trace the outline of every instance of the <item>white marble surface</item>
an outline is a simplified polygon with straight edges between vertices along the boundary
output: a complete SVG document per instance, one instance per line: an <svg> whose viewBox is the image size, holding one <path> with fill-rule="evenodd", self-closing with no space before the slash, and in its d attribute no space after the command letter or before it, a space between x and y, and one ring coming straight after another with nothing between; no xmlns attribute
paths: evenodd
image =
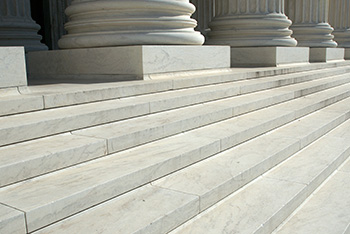
<svg viewBox="0 0 350 234"><path fill-rule="evenodd" d="M107 154L107 148L106 141L102 139L77 136L69 134L63 134L22 143L10 145L11 146L0 147L0 187L6 185L53 171L69 166L96 158L100 157Z"/></svg>
<svg viewBox="0 0 350 234"><path fill-rule="evenodd" d="M9 207L2 204L0 204L0 233L7 234L7 233L16 234L22 234L26 233L26 229L25 218L24 213Z"/></svg>
<svg viewBox="0 0 350 234"><path fill-rule="evenodd" d="M84 84L76 84L68 83L39 85L19 88L20 92L26 94L40 95L44 97L45 106L49 108L70 105L116 98L121 98L136 95L152 93L159 91L164 91L172 89L190 88L198 86L207 85L253 78L260 78L270 76L286 75L295 76L297 72L310 73L302 75L305 78L319 75L332 74L327 70L332 69L335 74L342 72L348 62L336 62L324 64L315 63L307 65L299 65L283 66L283 68L245 68L223 69L217 69L186 72L169 73L161 75L152 75L153 81L137 81L106 83Z"/></svg>
<svg viewBox="0 0 350 234"><path fill-rule="evenodd" d="M201 104L198 105L182 108L145 116L90 128L73 132L74 135L90 136L93 137L106 139L108 143L108 149L109 153L119 151L169 136L176 134L219 121L233 116L232 107L225 107L208 104Z"/></svg>
<svg viewBox="0 0 350 234"><path fill-rule="evenodd" d="M59 223L33 233L37 234L82 233L102 233L106 234L125 233L166 233L181 224L185 221L198 213L199 201L199 197L173 191L154 187L148 185L111 200L90 210L71 217Z"/></svg>
<svg viewBox="0 0 350 234"><path fill-rule="evenodd" d="M301 63L304 64L308 64L309 60L309 48L303 47L242 47L244 48L236 47L231 47L231 67L254 67L258 66L269 67L284 65Z"/></svg>
<svg viewBox="0 0 350 234"><path fill-rule="evenodd" d="M288 211L290 211L297 196L305 187L305 185L286 181L282 181L263 178L259 178L239 192L228 197L221 202L201 214L181 227L172 232L172 234L179 233L183 234L188 233L235 233L253 233L257 231L264 233L270 233L273 229L272 223L277 219L288 216Z"/></svg>
<svg viewBox="0 0 350 234"><path fill-rule="evenodd" d="M345 53L345 49L343 48L310 48L310 62L328 62L333 61L344 60Z"/></svg>
<svg viewBox="0 0 350 234"><path fill-rule="evenodd" d="M350 146L347 140L341 138L329 137L326 136L313 143L302 151L295 155L289 160L265 175L266 178L271 178L286 181L290 181L308 185L308 196L335 170L344 162L350 152Z"/></svg>
<svg viewBox="0 0 350 234"><path fill-rule="evenodd" d="M277 133L254 139L199 163L172 174L153 183L156 186L172 190L180 191L189 194L193 194L200 197L200 210L202 211L240 188L247 183L259 176L278 163L299 150L299 140L290 138L279 137Z"/></svg>
<svg viewBox="0 0 350 234"><path fill-rule="evenodd" d="M194 137L190 135L182 134L181 135L165 139L113 155L99 159L60 171L0 189L0 201L11 206L26 212L28 231L30 232L104 201L147 183L164 175L201 160L220 151L220 141L202 137Z"/></svg>
<svg viewBox="0 0 350 234"><path fill-rule="evenodd" d="M27 112L40 110L44 109L43 97L42 96L30 95L22 95L18 93L16 94L11 95L1 96L1 89L0 92L0 116L3 116L12 114L23 113Z"/></svg>
<svg viewBox="0 0 350 234"><path fill-rule="evenodd" d="M74 79L74 77L93 77L97 75L124 75L124 78L129 77L132 79L149 79L148 75L153 74L171 72L188 71L206 69L230 68L230 48L227 46L127 46L121 47L96 48L38 52L32 52L27 55L27 65L29 75L36 78L62 76L68 76Z"/></svg>
<svg viewBox="0 0 350 234"><path fill-rule="evenodd" d="M23 86L27 85L26 63L25 62L24 47L0 47L0 89L3 88L19 86Z"/></svg>
<svg viewBox="0 0 350 234"><path fill-rule="evenodd" d="M350 222L350 201L349 197L350 189L350 173L338 172L333 176L331 177L323 187L312 195L310 200L297 211L287 222L287 223L280 228L275 232L276 234L289 233L303 234L306 233L314 233L327 234L332 233L347 234L350 229L346 230Z"/></svg>
<svg viewBox="0 0 350 234"><path fill-rule="evenodd" d="M27 113L19 115L5 117L0 119L0 145L8 144L31 139L63 132L71 131L71 130L100 124L149 113L149 104L141 101L138 103L131 100L112 100L101 103L91 103L77 106L73 106L56 109L45 110L39 112ZM21 131L21 135L17 133Z"/></svg>

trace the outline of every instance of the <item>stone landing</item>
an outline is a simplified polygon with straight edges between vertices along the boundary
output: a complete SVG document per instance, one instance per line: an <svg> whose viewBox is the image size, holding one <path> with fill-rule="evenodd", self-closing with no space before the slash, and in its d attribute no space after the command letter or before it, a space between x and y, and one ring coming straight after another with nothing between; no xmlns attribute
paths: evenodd
<svg viewBox="0 0 350 234"><path fill-rule="evenodd" d="M309 48L303 47L239 47L235 48L231 48L231 67L254 67L258 66L269 67L274 67L282 65L305 63L309 63Z"/></svg>
<svg viewBox="0 0 350 234"><path fill-rule="evenodd" d="M122 80L149 79L149 75L154 74L174 72L224 68L230 68L230 46L152 46L144 45L142 46L109 47L101 48L77 49L71 49L56 51L48 51L32 52L27 54L28 73L30 77L42 79L58 78L75 79L85 78L99 80Z"/></svg>

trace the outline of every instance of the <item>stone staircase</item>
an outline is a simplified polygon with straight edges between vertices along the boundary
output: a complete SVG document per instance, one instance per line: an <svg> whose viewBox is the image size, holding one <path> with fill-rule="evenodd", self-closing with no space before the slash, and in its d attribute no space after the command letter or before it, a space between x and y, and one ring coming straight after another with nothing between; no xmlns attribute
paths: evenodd
<svg viewBox="0 0 350 234"><path fill-rule="evenodd" d="M350 214L350 198L345 191L350 191L349 164L350 144L350 62L339 62L272 68L250 69L229 69L158 75L151 81L92 84L47 84L9 90L0 96L0 233L230 233L294 233L294 223L300 223L299 233L321 233L320 226L329 223L338 227L339 233L349 232ZM331 213L335 217L341 216L340 221L326 217L320 222L316 211L314 218L308 216L308 210L319 206L322 196L328 205L323 214Z"/></svg>

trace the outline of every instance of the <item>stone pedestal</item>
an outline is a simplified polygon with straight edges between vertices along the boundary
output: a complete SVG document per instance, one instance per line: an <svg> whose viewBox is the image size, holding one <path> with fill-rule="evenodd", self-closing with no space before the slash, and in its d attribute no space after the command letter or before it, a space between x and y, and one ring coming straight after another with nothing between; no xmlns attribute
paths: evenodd
<svg viewBox="0 0 350 234"><path fill-rule="evenodd" d="M0 88L6 88L19 86L23 86L27 85L26 69L24 53L24 47L0 47Z"/></svg>
<svg viewBox="0 0 350 234"><path fill-rule="evenodd" d="M330 1L330 15L329 20L331 24L334 28L334 32L333 33L335 37L336 42L338 43L338 47L346 48L345 49L345 59L350 59L350 14L349 10L350 6L350 0L334 0Z"/></svg>
<svg viewBox="0 0 350 234"><path fill-rule="evenodd" d="M195 20L190 18L196 8L186 0L177 1L169 0L107 0L103 1L95 0L74 0L71 5L65 10L70 20L65 26L68 34L62 37L58 45L63 49L104 47L134 45L202 45L204 42L204 37L198 32L193 31L197 24Z"/></svg>
<svg viewBox="0 0 350 234"><path fill-rule="evenodd" d="M111 81L122 80L149 79L149 75L163 73L209 69L230 68L230 46L126 46L124 47L114 47L79 49L70 49L58 51L32 52L27 55L27 63L29 75L34 78L43 79L53 78L66 79L93 79L96 81Z"/></svg>
<svg viewBox="0 0 350 234"><path fill-rule="evenodd" d="M47 46L46 46L40 42L41 38L37 33L41 26L38 25L32 20L30 10L30 0L0 0L0 46L24 46L26 51L47 50Z"/></svg>
<svg viewBox="0 0 350 234"><path fill-rule="evenodd" d="M328 62L339 61L344 60L345 49L343 48L310 48L310 62Z"/></svg>
<svg viewBox="0 0 350 234"><path fill-rule="evenodd" d="M337 43L333 40L334 36L332 34L333 29L328 22L328 16L329 0L286 0L287 5L286 8L286 13L293 22L291 28L293 31L293 37L297 39L298 43L298 46L305 47L336 47Z"/></svg>
<svg viewBox="0 0 350 234"><path fill-rule="evenodd" d="M265 66L273 67L291 64L298 64L303 63L307 64L309 61L309 48L305 47L244 47L240 47L234 48L234 46L231 50L231 67L260 67Z"/></svg>

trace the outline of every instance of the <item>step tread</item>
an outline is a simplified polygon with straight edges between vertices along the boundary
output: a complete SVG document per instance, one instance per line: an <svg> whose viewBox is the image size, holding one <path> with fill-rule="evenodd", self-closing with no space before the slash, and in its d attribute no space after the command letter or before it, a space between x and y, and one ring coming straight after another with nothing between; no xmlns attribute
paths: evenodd
<svg viewBox="0 0 350 234"><path fill-rule="evenodd" d="M0 180L0 187L12 183L26 179L55 170L93 159L107 154L107 146L104 139L90 138L68 134L63 134L55 136L12 145L4 147L0 147L0 169L1 173Z"/></svg>
<svg viewBox="0 0 350 234"><path fill-rule="evenodd" d="M39 234L50 233L54 234L65 233L102 233L106 234L125 233L166 233L182 223L184 217L190 218L198 213L198 205L199 201L198 197L169 190L158 188L147 185L93 208L95 213L83 212L71 218L72 222L67 226L61 222L34 233ZM92 225L86 225L86 220L97 220L98 218L99 222L88 222Z"/></svg>
<svg viewBox="0 0 350 234"><path fill-rule="evenodd" d="M350 166L350 161L348 161L346 165L334 174L319 190L315 192L305 204L291 216L284 225L277 229L274 233L278 234L289 233L317 233L321 234L336 233L345 234L350 223Z"/></svg>
<svg viewBox="0 0 350 234"><path fill-rule="evenodd" d="M28 230L32 231L38 228L65 217L77 211L111 198L122 193L153 180L170 172L178 169L196 160L202 159L218 152L220 147L219 142L216 140L197 137L186 137L186 135L180 135L155 143L151 143L145 147L136 148L99 159L70 168L67 170L60 171L0 189L0 201L10 205L26 212L28 226Z"/></svg>
<svg viewBox="0 0 350 234"><path fill-rule="evenodd" d="M221 122L217 124L221 128L216 128L209 132L204 137L193 132L202 132L202 129L197 129L191 132L164 139L129 150L112 155L60 171L0 189L0 201L26 212L29 232L103 201L123 193L127 191L210 156L281 125L294 120L295 115L293 110L274 110L275 106L264 109L241 116L231 120ZM225 137L231 139L224 144Z"/></svg>
<svg viewBox="0 0 350 234"><path fill-rule="evenodd" d="M330 130L343 122L345 119L342 114L332 114L322 110L286 125L272 132L247 142L203 161L172 174L152 183L157 186L200 196L201 198L201 205L200 209L203 210L214 204L226 196L274 166ZM297 134L290 135L290 130L294 130Z"/></svg>
<svg viewBox="0 0 350 234"><path fill-rule="evenodd" d="M270 233L302 203L323 181L314 178L324 177L323 180L337 168L328 169L331 163L340 164L348 158L350 153L350 143L349 139L345 139L333 137L326 135L293 156L277 167L273 169L235 193L231 195L180 227L171 233L232 233L233 231L241 233ZM287 169L293 161L298 159L302 167L293 170L307 176L315 161L320 161L321 163L325 160L323 167L317 167L314 170L314 176L310 176L305 180L300 181L276 176L280 171L284 173L283 169ZM348 131L344 124L338 127L344 131ZM303 163L310 160L312 164ZM345 125L349 126L349 120ZM328 157L328 161L323 157ZM315 158L316 155L320 156Z"/></svg>

